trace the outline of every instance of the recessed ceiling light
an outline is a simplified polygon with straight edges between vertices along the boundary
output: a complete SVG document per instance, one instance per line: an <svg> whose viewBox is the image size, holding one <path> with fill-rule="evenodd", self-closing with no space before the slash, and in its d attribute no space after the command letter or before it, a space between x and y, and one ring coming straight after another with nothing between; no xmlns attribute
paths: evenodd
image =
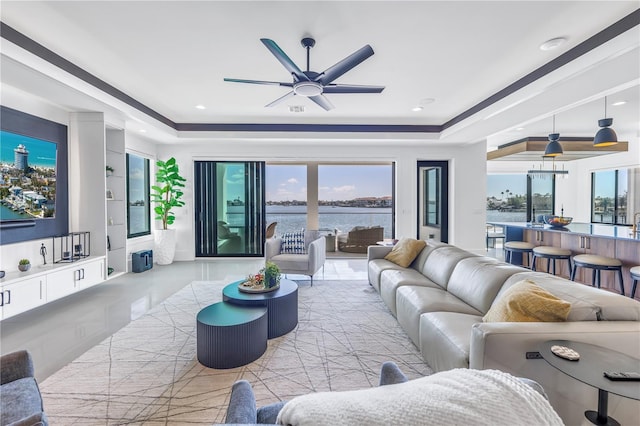
<svg viewBox="0 0 640 426"><path fill-rule="evenodd" d="M546 41L539 46L540 50L546 51L555 49L564 44L567 40L566 38L562 37L557 37L559 38L554 38Z"/></svg>
<svg viewBox="0 0 640 426"><path fill-rule="evenodd" d="M619 101L612 104L614 106L618 106L623 105L627 103L626 101Z"/></svg>
<svg viewBox="0 0 640 426"><path fill-rule="evenodd" d="M146 133L146 129L140 129L140 133Z"/></svg>
<svg viewBox="0 0 640 426"><path fill-rule="evenodd" d="M516 131L520 131L524 130L524 127L520 127L513 129Z"/></svg>
<svg viewBox="0 0 640 426"><path fill-rule="evenodd" d="M200 105L196 105L195 108L202 110L206 109L207 108L203 105L199 104Z"/></svg>
<svg viewBox="0 0 640 426"><path fill-rule="evenodd" d="M412 108L412 111L417 112L424 110L422 106L416 106Z"/></svg>

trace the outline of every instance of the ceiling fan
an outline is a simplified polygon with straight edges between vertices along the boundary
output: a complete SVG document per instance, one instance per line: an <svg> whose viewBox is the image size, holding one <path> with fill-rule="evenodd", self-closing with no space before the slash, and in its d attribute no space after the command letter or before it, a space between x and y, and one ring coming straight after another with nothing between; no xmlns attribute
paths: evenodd
<svg viewBox="0 0 640 426"><path fill-rule="evenodd" d="M265 106L272 107L291 97L298 95L308 98L324 109L328 111L334 108L333 104L323 95L326 94L367 93L381 93L385 87L381 86L342 84L333 84L332 82L374 54L373 50L370 45L366 45L327 69L320 73L309 70L309 58L310 50L315 44L315 39L307 37L301 40L302 46L307 49L307 71L302 71L273 40L262 38L261 41L287 70L293 78L292 82L281 82L224 78L224 81L242 83L285 86L293 88L288 93Z"/></svg>

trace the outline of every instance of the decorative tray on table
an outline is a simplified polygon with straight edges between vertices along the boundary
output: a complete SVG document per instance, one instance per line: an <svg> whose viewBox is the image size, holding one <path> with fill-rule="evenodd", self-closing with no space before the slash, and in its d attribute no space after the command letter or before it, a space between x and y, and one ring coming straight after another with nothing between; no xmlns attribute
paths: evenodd
<svg viewBox="0 0 640 426"><path fill-rule="evenodd" d="M269 288L265 288L262 283L253 283L246 281L238 284L239 291L247 293L264 293L271 292L276 290L281 286L278 284Z"/></svg>

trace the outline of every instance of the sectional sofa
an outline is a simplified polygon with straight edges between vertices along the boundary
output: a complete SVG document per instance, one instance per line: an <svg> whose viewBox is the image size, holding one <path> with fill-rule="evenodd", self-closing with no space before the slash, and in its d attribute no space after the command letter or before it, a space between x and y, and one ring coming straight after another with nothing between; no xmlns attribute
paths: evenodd
<svg viewBox="0 0 640 426"><path fill-rule="evenodd" d="M604 346L640 359L640 303L627 297L574 282L545 273L535 272L488 257L475 254L451 245L430 241L408 267L402 267L384 258L391 251L391 247L373 246L368 247L368 275L370 285L375 289L415 345L419 348L424 359L436 372L455 368L498 369L539 382L546 390L552 403L567 424L582 424L584 408L597 409L597 390L560 373L543 360L535 357L541 343L548 340L572 340ZM571 304L566 322L483 322L483 317L510 287L526 279L530 280L557 297ZM610 395L610 408L618 412L618 420L636 421L640 406L640 402Z"/></svg>

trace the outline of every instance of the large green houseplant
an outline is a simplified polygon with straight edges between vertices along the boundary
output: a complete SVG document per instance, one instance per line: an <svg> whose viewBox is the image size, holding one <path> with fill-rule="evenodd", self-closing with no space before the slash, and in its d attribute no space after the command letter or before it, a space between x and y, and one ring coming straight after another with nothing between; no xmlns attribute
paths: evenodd
<svg viewBox="0 0 640 426"><path fill-rule="evenodd" d="M178 164L173 156L166 161L160 160L156 162L156 185L151 186L152 192L151 197L156 206L154 207L155 219L161 221L162 225L162 229L155 232L155 251L154 256L158 264L168 264L172 263L175 253L175 230L168 228L175 222L175 215L172 209L184 206L184 202L179 199L183 196L182 188L184 188L186 179L180 175Z"/></svg>

